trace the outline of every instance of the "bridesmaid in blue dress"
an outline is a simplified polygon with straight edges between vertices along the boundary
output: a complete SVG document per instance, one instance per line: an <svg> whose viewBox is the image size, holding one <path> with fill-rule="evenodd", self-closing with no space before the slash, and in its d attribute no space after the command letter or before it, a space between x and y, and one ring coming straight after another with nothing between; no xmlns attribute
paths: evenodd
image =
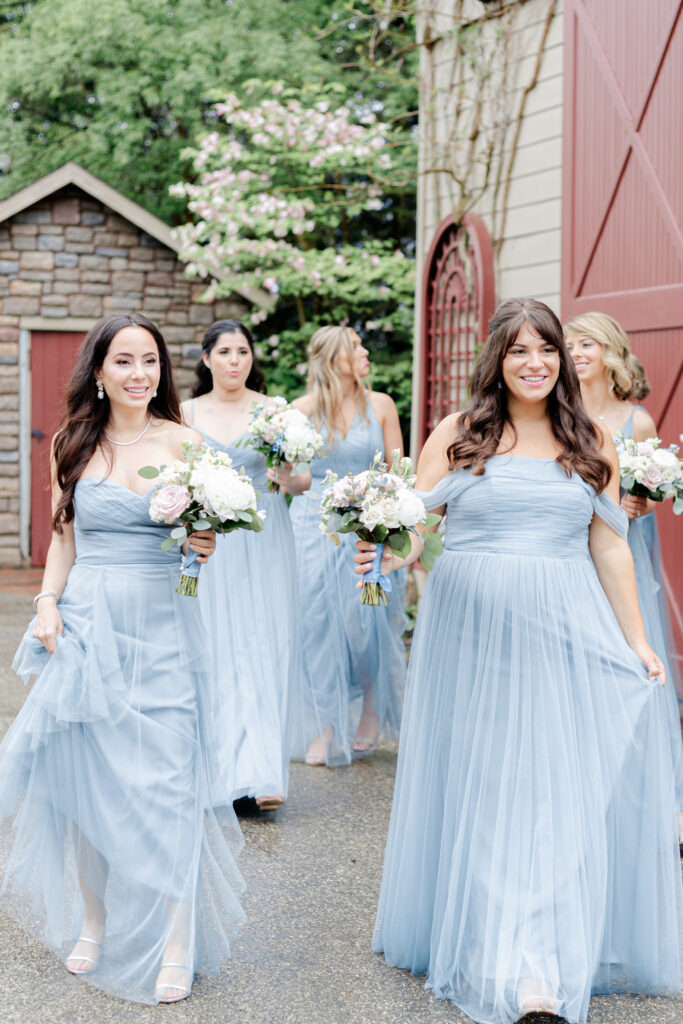
<svg viewBox="0 0 683 1024"><path fill-rule="evenodd" d="M397 736L405 671L405 654L401 636L405 627L404 598L405 578L395 580L390 605L378 608L361 606L353 577L348 571L349 551L353 551L354 535L343 536L337 548L319 530L321 485L327 471L359 473L369 467L377 450L389 457L392 449L403 449L397 411L391 397L370 390L365 383L370 367L367 352L354 330L330 325L317 330L310 342L308 392L293 403L314 421L328 443L325 456L312 461L310 474L290 476L285 467L274 473L294 496L290 510L296 543L302 635L303 682L302 705L297 716L293 756L314 765L347 763L372 751L380 734Z"/></svg>
<svg viewBox="0 0 683 1024"><path fill-rule="evenodd" d="M614 437L618 432L641 441L657 436L656 425L647 410L629 400L636 386L636 372L627 335L618 323L606 313L587 313L576 317L565 326L566 341L580 380L582 398L589 415L603 423ZM621 504L629 519L628 540L634 560L640 606L649 642L662 656L670 683L667 689L667 718L676 772L677 816L679 839L683 853L683 743L681 737L681 717L683 702L677 699L677 693L683 697L683 690L666 605L661 566L661 556L655 512L656 502L622 493ZM643 381L639 383L641 397L645 397L650 387L642 395ZM664 512L672 514L670 506Z"/></svg>
<svg viewBox="0 0 683 1024"><path fill-rule="evenodd" d="M298 673L298 634L294 540L284 493L268 493L265 456L245 445L253 403L267 404L265 379L254 360L253 341L247 328L241 322L225 320L214 323L204 336L192 399L182 405L185 420L199 430L209 445L230 455L236 469L244 468L259 492L259 507L267 511L263 532L257 535L244 530L218 537L216 554L203 572L198 601L211 636L215 683L220 689L224 714L217 727L221 735L221 767L224 783L235 798L254 798L259 809L270 812L284 803L288 788L290 698Z"/></svg>
<svg viewBox="0 0 683 1024"><path fill-rule="evenodd" d="M204 658L205 641L197 602L173 593L181 566L177 547L164 554L160 546L169 529L149 520L149 484L137 472L143 465L168 463L182 456L182 442L200 437L181 423L168 352L159 330L143 316L124 313L98 322L84 341L67 394L67 416L53 443L53 532L35 616L17 652L13 666L25 682L37 677L22 709L0 747L1 897L5 910L67 960L66 968L107 992L138 1002L175 1002L189 995L195 971L216 973L243 918L236 894L243 885L212 806L225 805L225 821L240 838L228 796L215 782L216 751L211 729L216 707ZM196 533L189 544L203 563L216 545L213 533Z"/></svg>
<svg viewBox="0 0 683 1024"><path fill-rule="evenodd" d="M545 304L529 299L508 301L497 312L471 381L471 398L463 412L445 418L427 441L418 466L418 482L428 508L446 512L445 550L428 579L412 646L396 782L373 945L391 965L427 974L427 986L482 1024L509 1024L523 1017L585 1022L592 992L678 993L680 985L681 876L673 817L672 762L662 714L664 666L647 642L638 606L632 559L625 538L626 517L618 505L618 461L610 435L586 415L558 320ZM372 556L372 546L358 542L359 573ZM384 572L406 564L389 553ZM411 559L422 545L415 537Z"/></svg>

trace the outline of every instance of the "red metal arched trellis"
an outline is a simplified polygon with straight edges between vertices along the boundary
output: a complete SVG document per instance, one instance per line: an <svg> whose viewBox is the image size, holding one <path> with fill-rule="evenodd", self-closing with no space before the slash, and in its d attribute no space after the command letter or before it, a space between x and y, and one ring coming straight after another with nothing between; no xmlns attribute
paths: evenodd
<svg viewBox="0 0 683 1024"><path fill-rule="evenodd" d="M423 289L419 423L419 443L421 447L435 425L445 416L459 409L467 396L467 386L478 348L487 338L489 321L495 309L495 284L491 241L484 222L475 213L466 213L458 224L451 215L439 225L425 266Z"/></svg>

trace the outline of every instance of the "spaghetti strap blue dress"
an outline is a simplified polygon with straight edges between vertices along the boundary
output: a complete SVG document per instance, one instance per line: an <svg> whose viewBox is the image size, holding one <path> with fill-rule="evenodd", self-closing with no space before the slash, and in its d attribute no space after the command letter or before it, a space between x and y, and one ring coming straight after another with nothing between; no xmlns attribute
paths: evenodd
<svg viewBox="0 0 683 1024"><path fill-rule="evenodd" d="M395 575L390 605L383 607L361 606L351 559L357 537L353 534L342 535L338 548L319 531L321 485L328 469L341 476L349 472L358 473L369 468L376 451L384 452L383 430L369 402L366 419L357 413L345 438L336 433L324 457L312 460L312 482L309 491L292 499L290 510L296 545L298 586L301 623L302 679L294 727L293 758L302 759L312 741L322 735L328 740L326 762L331 765L349 763L354 756L352 749L364 702L369 700L379 720L380 735L395 737L398 733L406 668L404 645L401 638L405 627L405 571Z"/></svg>
<svg viewBox="0 0 683 1024"><path fill-rule="evenodd" d="M243 443L248 436L246 432L226 446L202 431L206 443L229 454L235 468L250 476L259 495L258 507L267 511L263 531L257 534L240 530L217 538L216 553L202 569L198 594L201 611L209 632L214 684L220 689L222 715L216 726L222 740L219 754L223 781L234 798L287 795L292 725L291 700L299 675L298 616L294 539L284 494L268 493L265 456Z"/></svg>
<svg viewBox="0 0 683 1024"><path fill-rule="evenodd" d="M683 689L674 648L673 635L669 620L663 584L660 544L655 511L628 521L628 541L633 556L636 575L639 602L649 643L664 661L669 684L666 688L666 713L675 771L677 807L678 813L683 813L683 743L681 733L681 716L683 712L683 700L678 699L678 694L683 694ZM625 437L633 437L633 411L621 430Z"/></svg>
<svg viewBox="0 0 683 1024"><path fill-rule="evenodd" d="M567 477L556 461L494 455L481 477L462 469L448 474L425 498L429 508L447 505L445 550L428 579L413 641L395 788L373 944L389 964L425 974L435 996L450 999L479 1024L511 1024L521 1016L520 1004L530 985L553 999L555 1011L571 1022L585 1022L591 992L679 993L681 978L682 888L675 822L671 745L666 741L665 689L649 682L645 668L625 642L588 552L588 529L595 514L625 537L626 517L616 504L577 476Z"/></svg>
<svg viewBox="0 0 683 1024"><path fill-rule="evenodd" d="M164 555L159 546L169 530L149 520L149 500L110 480L90 477L77 482L75 493L75 536L77 556L59 603L65 630L50 655L28 629L15 655L14 668L25 682L36 680L0 748L0 905L61 957L68 956L81 930L82 904L79 875L106 906L106 928L97 966L84 980L125 1000L155 1002L155 981L169 941L189 972L215 973L230 956L230 943L244 919L237 895L244 887L227 841L242 841L227 795L217 782L217 745L212 725L217 710L205 655L206 643L197 601L174 594L181 566L177 547Z"/></svg>

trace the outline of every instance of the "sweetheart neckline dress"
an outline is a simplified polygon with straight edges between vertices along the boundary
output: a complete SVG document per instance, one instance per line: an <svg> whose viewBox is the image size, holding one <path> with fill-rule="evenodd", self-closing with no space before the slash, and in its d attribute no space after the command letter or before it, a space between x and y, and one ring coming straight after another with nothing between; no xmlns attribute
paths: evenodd
<svg viewBox="0 0 683 1024"><path fill-rule="evenodd" d="M245 917L237 899L244 886L233 857L242 840L227 793L220 785L217 770L219 746L212 724L220 709L205 656L206 640L197 601L174 594L180 570L179 548L163 554L160 545L170 528L151 522L148 499L115 482L91 476L78 482L74 495L76 558L59 603L65 629L52 656L33 635L31 622L12 663L25 684L36 678L0 749L0 865L3 873L0 902L10 915L64 959L81 932L82 903L78 874L104 902L108 916L98 967L83 977L88 983L128 1000L155 1003L155 982L170 934L183 948L191 980L194 971L215 974L230 955L230 945Z"/></svg>

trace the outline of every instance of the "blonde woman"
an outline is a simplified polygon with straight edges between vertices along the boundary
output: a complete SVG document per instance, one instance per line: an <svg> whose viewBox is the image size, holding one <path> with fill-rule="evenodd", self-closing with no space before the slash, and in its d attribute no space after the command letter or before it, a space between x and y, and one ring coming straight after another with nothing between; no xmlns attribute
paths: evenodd
<svg viewBox="0 0 683 1024"><path fill-rule="evenodd" d="M605 424L613 436L620 433L640 441L657 436L656 426L648 411L630 400L635 397L645 397L650 390L641 365L632 354L627 333L611 316L596 311L574 317L564 328L567 345L579 377L584 405L592 418ZM677 772L678 829L679 841L683 845L683 749L681 743L680 713L683 707L676 699L676 690L683 696L675 658L667 658L667 651L672 648L663 593L660 550L653 501L624 494L620 501L630 521L628 536L636 571L639 601L649 642L664 656L669 684L667 688L671 735Z"/></svg>
<svg viewBox="0 0 683 1024"><path fill-rule="evenodd" d="M368 468L377 449L387 455L403 446L396 407L389 396L371 391L366 382L370 367L367 350L353 329L328 325L315 332L309 346L308 392L293 403L314 421L327 440L326 455L313 461L310 474L291 476L285 468L269 472L295 496L290 509L295 537L302 634L303 690L294 755L312 765L347 763L374 750L379 734L397 735L400 715L400 701L405 675L405 656L401 636L404 626L403 580L393 590L388 608L361 607L354 573L348 569L356 537L345 535L338 549L319 531L321 482L329 468L340 475Z"/></svg>

